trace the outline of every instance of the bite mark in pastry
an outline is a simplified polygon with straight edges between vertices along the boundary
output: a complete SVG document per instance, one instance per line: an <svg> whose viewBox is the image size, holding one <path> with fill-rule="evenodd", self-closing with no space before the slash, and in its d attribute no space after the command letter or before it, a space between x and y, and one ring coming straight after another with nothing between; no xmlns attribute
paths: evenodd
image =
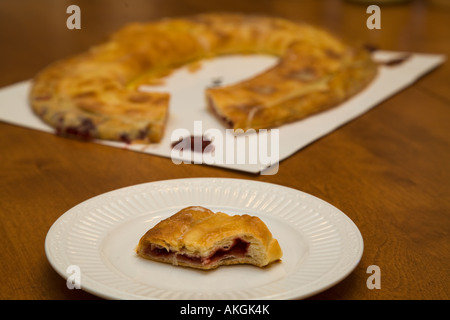
<svg viewBox="0 0 450 320"><path fill-rule="evenodd" d="M276 239L272 238L272 234L262 220L257 217L244 214L231 216L221 212L215 213L205 207L193 206L183 209L172 216L160 222L142 236L136 249L136 253L141 257L152 260L171 264L207 270L216 268L222 265L243 264L251 264L259 267L263 267L282 258L282 251Z"/></svg>

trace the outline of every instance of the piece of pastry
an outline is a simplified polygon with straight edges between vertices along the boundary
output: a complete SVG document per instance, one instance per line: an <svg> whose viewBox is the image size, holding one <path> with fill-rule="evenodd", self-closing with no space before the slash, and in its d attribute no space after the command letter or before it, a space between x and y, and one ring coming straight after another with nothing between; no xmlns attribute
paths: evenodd
<svg viewBox="0 0 450 320"><path fill-rule="evenodd" d="M309 116L334 107L357 93L367 86L376 74L377 66L371 61L369 53L363 49L357 50L351 50L347 48L339 48L331 49L321 44L315 44L298 42L291 45L276 66L246 81L222 87L210 88L206 90L208 108L227 126L234 129L258 129L271 128L303 119Z"/></svg>
<svg viewBox="0 0 450 320"><path fill-rule="evenodd" d="M205 207L194 206L183 209L172 216L160 222L141 237L135 252L141 257L152 260L176 265L206 270L216 268L221 265L244 264L251 264L261 268L282 258L282 251L276 239L272 238L272 234L262 220L255 216L243 215L237 215L231 216L221 212L215 213Z"/></svg>
<svg viewBox="0 0 450 320"><path fill-rule="evenodd" d="M212 13L180 18L164 19L150 23L135 23L128 25L111 35L108 40L76 56L56 62L43 70L35 77L30 94L30 104L36 114L56 129L56 133L88 139L94 138L130 142L159 142L163 136L169 113L170 93L138 91L141 84L158 83L157 79L182 65L203 59L228 54L267 54L279 57L279 63L265 72L252 78L233 85L206 89L206 104L212 113L233 129L266 128L282 125L335 106L364 88L375 76L377 69L368 52L350 47L323 30L304 24L268 16Z"/></svg>

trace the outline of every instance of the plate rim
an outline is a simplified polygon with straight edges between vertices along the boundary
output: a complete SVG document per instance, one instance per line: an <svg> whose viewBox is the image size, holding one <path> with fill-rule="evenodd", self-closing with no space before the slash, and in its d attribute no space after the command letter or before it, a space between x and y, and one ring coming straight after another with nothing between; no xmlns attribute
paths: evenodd
<svg viewBox="0 0 450 320"><path fill-rule="evenodd" d="M101 193L91 197L77 204L66 211L57 218L51 226L48 231L45 238L45 252L47 259L51 266L66 282L69 276L58 263L56 258L50 250L51 242L58 227L62 224L67 222L63 221L76 213L76 211L84 205L94 202L98 199L120 193L127 190L165 183L187 182L196 181L200 183L204 181L225 182L229 183L242 181L246 183L261 185L265 185L269 187L282 189L301 194L334 210L354 232L354 240L358 245L353 262L344 272L340 272L333 281L329 281L326 285L319 286L314 289L303 293L295 291L290 294L285 292L267 297L259 298L251 298L248 300L261 299L288 300L299 299L304 299L310 297L326 290L334 286L350 275L360 263L364 252L364 241L361 233L359 229L352 219L339 209L324 200L303 191L290 187L274 183L249 179L230 178L222 177L197 177L193 178L178 178L150 181L122 187ZM102 283L96 281L91 284L89 279L86 287L86 280L83 280L81 289L98 297L106 299L135 299L162 300L162 298L154 297L144 297L130 293L126 293L116 288L106 286Z"/></svg>

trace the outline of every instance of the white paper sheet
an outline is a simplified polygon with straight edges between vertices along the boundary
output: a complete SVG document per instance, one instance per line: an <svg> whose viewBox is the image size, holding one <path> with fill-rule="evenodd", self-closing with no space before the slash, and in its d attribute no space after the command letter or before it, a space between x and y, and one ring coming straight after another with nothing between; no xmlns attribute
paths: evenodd
<svg viewBox="0 0 450 320"><path fill-rule="evenodd" d="M342 125L358 117L392 95L412 84L419 78L445 61L445 56L436 54L421 54L413 53L404 62L391 66L380 65L379 75L366 89L337 107L297 122L281 126L277 131L267 131L272 134L267 136L260 134L249 135L267 139L268 150L264 150L259 143L255 154L254 143L242 136L235 139L212 114L207 111L203 90L219 79L222 85L233 83L252 76L276 64L276 59L268 56L248 55L225 56L202 62L201 68L193 73L188 66L175 71L166 80L165 85L140 88L144 90L164 91L171 93L170 114L164 137L159 144L145 145L96 140L93 142L159 156L172 158L175 163L200 163L253 173L274 174L278 169L277 164L299 150ZM41 121L31 110L28 103L28 93L32 81L25 81L0 89L0 120L17 125L41 131L53 133L54 129ZM173 152L172 145L177 138L171 136L177 133L189 133L196 136L207 135L214 127L223 133L224 144L217 143L215 153L207 153ZM374 58L378 61L391 61L406 54L401 52L375 51ZM239 145L238 139L244 139L245 144Z"/></svg>

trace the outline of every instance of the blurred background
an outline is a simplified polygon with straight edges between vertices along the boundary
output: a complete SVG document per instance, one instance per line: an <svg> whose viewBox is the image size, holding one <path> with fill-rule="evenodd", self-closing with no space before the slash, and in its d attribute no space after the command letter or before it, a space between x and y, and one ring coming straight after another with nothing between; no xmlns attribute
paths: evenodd
<svg viewBox="0 0 450 320"><path fill-rule="evenodd" d="M26 79L52 61L82 51L104 39L109 34L127 23L137 21L145 22L160 18L187 15L201 12L220 11L254 13L274 15L294 20L301 20L325 28L347 41L358 41L372 44L382 49L437 53L449 52L450 41L443 41L442 37L450 35L447 17L450 9L450 0L415 0L407 1L391 0L377 1L355 0L351 1L335 0L218 0L211 1L199 0L35 0L1 0L0 5L0 85L5 85ZM369 4L379 4L381 11L381 30L366 28L366 21L369 15L365 12ZM81 30L69 30L66 26L66 21L70 14L66 13L67 6L77 4L81 10ZM21 60L19 65L10 63L13 57L15 61ZM15 29L14 36L9 35L11 29ZM433 19L428 18L433 11Z"/></svg>

